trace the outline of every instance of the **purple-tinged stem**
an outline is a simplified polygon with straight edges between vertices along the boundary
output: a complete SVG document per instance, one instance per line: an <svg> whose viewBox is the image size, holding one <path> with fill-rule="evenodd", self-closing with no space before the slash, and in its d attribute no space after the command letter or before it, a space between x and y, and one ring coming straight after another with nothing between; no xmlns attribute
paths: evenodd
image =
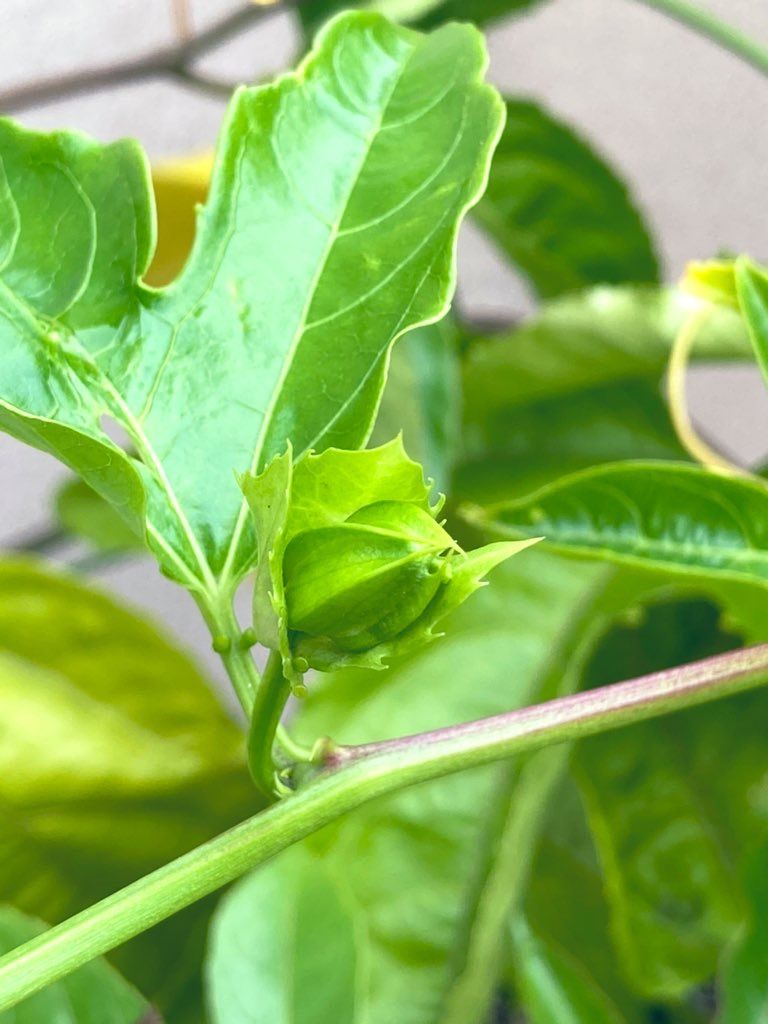
<svg viewBox="0 0 768 1024"><path fill-rule="evenodd" d="M435 754L445 747L455 754L458 743L473 751L481 746L491 754L496 744L504 747L520 739L526 749L542 746L555 734L558 742L593 734L697 704L756 685L755 675L768 670L768 643L715 656L686 665L653 673L627 681L555 699L545 703L454 726L378 742L351 746L328 745L321 758L325 768L337 769L347 764L376 756L421 750Z"/></svg>

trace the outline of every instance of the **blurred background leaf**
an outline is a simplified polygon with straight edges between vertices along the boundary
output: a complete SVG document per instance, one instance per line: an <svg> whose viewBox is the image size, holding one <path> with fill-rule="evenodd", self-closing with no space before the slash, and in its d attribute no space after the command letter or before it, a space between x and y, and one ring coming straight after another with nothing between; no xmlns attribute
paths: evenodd
<svg viewBox="0 0 768 1024"><path fill-rule="evenodd" d="M0 562L0 698L3 709L0 735L0 889L5 899L24 911L55 923L195 846L258 809L245 766L242 733L225 715L208 685L188 657L173 647L156 628L89 586L30 562ZM194 1021L199 1003L199 968L210 902L202 902L128 944L115 954L115 962L173 1021Z"/></svg>
<svg viewBox="0 0 768 1024"><path fill-rule="evenodd" d="M144 999L102 960L95 960L0 1015L1 1024L138 1024L151 1009ZM43 922L23 914L14 908L0 904L0 953L6 953L41 933L47 927Z"/></svg>

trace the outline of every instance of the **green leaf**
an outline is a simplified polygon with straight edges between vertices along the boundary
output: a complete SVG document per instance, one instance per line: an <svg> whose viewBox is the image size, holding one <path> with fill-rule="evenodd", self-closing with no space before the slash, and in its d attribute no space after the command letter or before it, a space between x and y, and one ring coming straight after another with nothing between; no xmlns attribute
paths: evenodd
<svg viewBox="0 0 768 1024"><path fill-rule="evenodd" d="M721 1008L717 1024L741 1024L748 1021L752 1024L766 1024L768 1020L768 873L766 869L768 850L764 846L752 856L746 874L746 888L749 905L749 919L743 935L724 965L720 983Z"/></svg>
<svg viewBox="0 0 768 1024"><path fill-rule="evenodd" d="M540 312L509 333L474 342L468 352L464 377L467 407L471 426L493 416L497 411L546 399L565 398L581 391L635 379L658 382L664 374L675 337L700 302L675 289L644 287L595 287L578 296L566 296L545 304ZM752 357L749 341L738 316L733 311L714 309L697 338L693 358L704 361L748 360Z"/></svg>
<svg viewBox="0 0 768 1024"><path fill-rule="evenodd" d="M521 14L535 7L542 0L371 0L358 4L340 2L336 0L305 0L296 8L304 32L310 37L329 18L340 11L352 6L376 10L394 20L421 28L431 28L449 21L468 21L483 25L507 16Z"/></svg>
<svg viewBox="0 0 768 1024"><path fill-rule="evenodd" d="M519 914L511 924L512 943L511 948L520 1000L530 1024L625 1024L626 1019L572 956L534 934L523 916Z"/></svg>
<svg viewBox="0 0 768 1024"><path fill-rule="evenodd" d="M606 900L603 879L581 799L572 778L564 778L546 810L542 831L522 909L533 933L550 950L559 952L570 959L570 966L593 983L631 1024L648 1024L648 1015L640 1000L630 992L622 976L611 941L609 908ZM510 983L514 985L518 964L515 945L509 933L508 966Z"/></svg>
<svg viewBox="0 0 768 1024"><path fill-rule="evenodd" d="M768 274L763 268L759 267L745 258L739 258L735 264L735 272L736 292L740 309L748 330L764 379L768 382Z"/></svg>
<svg viewBox="0 0 768 1024"><path fill-rule="evenodd" d="M0 428L61 458L122 512L134 529L146 526L150 543L167 571L196 591L235 583L253 563L254 545L236 473L261 469L291 441L296 455L310 448L357 447L367 440L383 386L389 349L404 331L444 316L455 284L454 249L459 221L481 192L504 112L497 93L480 82L487 62L480 35L472 27L451 25L423 37L371 13L342 16L327 27L299 71L263 88L239 90L229 107L207 203L200 213L195 247L177 282L162 290L149 289L137 280L149 264L153 243L153 213L145 157L131 142L102 147L77 134L35 134L7 121L0 124L3 176L0 182L0 336L3 350ZM137 454L128 456L106 433L104 419L118 423Z"/></svg>
<svg viewBox="0 0 768 1024"><path fill-rule="evenodd" d="M140 1024L140 1019L151 1010L142 997L102 960L96 960L82 967L62 980L49 986L36 995L17 1005L14 1009L0 1014L1 1024ZM0 953L6 953L44 931L47 926L36 919L28 917L12 907L0 905Z"/></svg>
<svg viewBox="0 0 768 1024"><path fill-rule="evenodd" d="M86 541L99 551L106 552L128 551L142 548L141 539L130 528L123 518L98 494L82 480L71 480L62 486L56 494L55 507L60 524L68 534Z"/></svg>
<svg viewBox="0 0 768 1024"><path fill-rule="evenodd" d="M719 476L693 466L627 462L577 473L520 500L504 503L470 514L498 536L517 538L544 536L547 544L560 551L687 574L703 574L721 578L768 583L768 488L751 480Z"/></svg>
<svg viewBox="0 0 768 1024"><path fill-rule="evenodd" d="M364 967L358 956L358 923L350 907L345 880L330 870L303 847L294 847L281 856L279 871L269 867L246 878L233 887L220 904L210 934L207 965L208 999L213 1024L325 1024L352 1024L356 1019L356 976ZM271 975L278 984L264 984Z"/></svg>
<svg viewBox="0 0 768 1024"><path fill-rule="evenodd" d="M712 976L723 949L734 938L743 921L744 909L736 868L738 859L747 848L734 824L754 798L767 767L765 753L748 739L765 728L768 694L758 691L743 702L741 697L585 741L576 748L575 768L605 873L606 892L611 908L612 930L627 975L635 990L650 998L678 998ZM640 619L617 628L601 643L585 679L591 687L718 653L767 636L766 625L756 613L762 602L753 589L742 586L708 591L729 610L726 620L700 583L690 598L651 605ZM756 829L754 818L751 823L752 842L766 833L765 818ZM745 734L745 751L734 749L733 736ZM744 631L730 631L737 616ZM742 771L747 759L751 760L750 773Z"/></svg>
<svg viewBox="0 0 768 1024"><path fill-rule="evenodd" d="M561 477L600 464L636 458L681 461L689 456L676 437L665 402L657 386L642 380L630 380L624 383L576 392L566 398L546 399L518 407L500 408L479 428L482 432L466 435L468 451L457 467L454 486L457 495L483 505L495 504L528 494Z"/></svg>
<svg viewBox="0 0 768 1024"><path fill-rule="evenodd" d="M493 163L486 194L475 212L480 225L491 235L514 264L520 268L540 297L551 297L592 284L653 283L659 280L659 270L654 248L643 220L625 186L604 159L568 127L533 102L507 99L507 121Z"/></svg>
<svg viewBox="0 0 768 1024"><path fill-rule="evenodd" d="M381 444L402 432L405 449L422 465L439 492L447 493L460 442L462 398L457 326L448 316L436 324L411 331L393 350L386 384L371 440L372 444Z"/></svg>
<svg viewBox="0 0 768 1024"><path fill-rule="evenodd" d="M687 454L676 437L661 391L661 381L675 336L696 304L680 292L642 287L602 287L547 303L541 312L508 334L473 341L463 363L464 411L463 450L453 483L460 496L484 504L520 496L568 473L602 463L627 459L687 459ZM703 360L750 358L749 343L738 317L729 311L714 311L701 331L694 355Z"/></svg>
<svg viewBox="0 0 768 1024"><path fill-rule="evenodd" d="M229 721L193 663L147 623L106 597L68 577L25 562L0 562L0 702L3 708L0 759L0 885L4 898L25 911L55 923L206 840L255 811L253 789L245 771L243 734ZM204 924L211 908L204 902L124 947L116 958L123 969L153 1001L176 1010L187 1000L194 1004Z"/></svg>
<svg viewBox="0 0 768 1024"><path fill-rule="evenodd" d="M508 805L501 803L510 789L507 767L457 776L372 803L302 845L309 859L302 870L313 873L321 890L331 877L354 932L356 955L350 966L348 925L337 922L322 935L326 977L321 994L349 984L347 970L354 968L354 1007L315 1016L312 1023L427 1024L444 1020L450 986L463 966L473 935L477 880L492 859L497 835L493 826ZM295 729L308 742L326 733L343 742L361 742L464 721L536 700L547 680L559 682L569 645L581 637L581 624L594 589L606 572L591 567L576 571L566 562L532 551L526 560L508 562L495 573L490 585L448 620L443 641L399 659L385 675L353 669L320 680L303 706ZM280 920L296 905L295 861L281 857L259 871L250 890L246 883L231 899L240 903L239 912L219 921L215 933L230 962L214 967L248 979L248 1012L218 1018L232 1024L275 1019L259 1015L259 1006L283 1005L290 991L305 991L305 957L261 956L261 928L257 910L263 900L280 898L282 910L270 910ZM304 903L295 934L311 927L315 906ZM479 998L475 1007L480 1020L485 1008Z"/></svg>

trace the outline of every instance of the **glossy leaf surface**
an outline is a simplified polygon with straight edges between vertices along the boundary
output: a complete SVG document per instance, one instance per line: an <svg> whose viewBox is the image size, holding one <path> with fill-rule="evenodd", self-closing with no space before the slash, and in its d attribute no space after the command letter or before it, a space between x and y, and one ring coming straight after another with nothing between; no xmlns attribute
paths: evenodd
<svg viewBox="0 0 768 1024"><path fill-rule="evenodd" d="M139 1024L150 1009L144 999L103 961L94 961L19 1004L14 1009L0 1014L1 1024ZM0 953L6 953L44 931L46 926L36 919L24 915L12 907L0 905Z"/></svg>
<svg viewBox="0 0 768 1024"><path fill-rule="evenodd" d="M621 463L574 474L523 499L492 507L477 517L499 535L520 538L543 535L551 546L561 550L613 561L621 561L688 574L704 573L727 579L742 579L768 583L768 489L760 482L719 476L697 467L657 463Z"/></svg>
<svg viewBox="0 0 768 1024"><path fill-rule="evenodd" d="M480 82L487 62L479 34L468 26L448 26L426 37L392 25L373 13L340 17L325 31L300 71L264 88L238 91L229 110L216 159L209 200L199 217L194 250L179 279L159 292L139 284L153 250L153 215L144 156L131 142L102 147L79 135L31 133L8 121L0 126L2 156L0 262L3 358L0 427L61 457L140 529L146 513L150 541L167 570L191 587L214 589L219 578L235 582L254 558L249 522L234 473L262 467L291 440L296 455L309 448L361 445L370 431L383 384L388 350L400 333L445 314L454 284L454 243L459 220L481 191L504 111L495 92ZM105 417L123 427L138 455L130 458L106 435Z"/></svg>
<svg viewBox="0 0 768 1024"><path fill-rule="evenodd" d="M595 284L655 283L660 274L652 242L641 217L623 182L600 156L571 129L535 103L508 98L505 128L494 158L487 192L477 209L475 217L517 267L525 274L537 295L547 298Z"/></svg>

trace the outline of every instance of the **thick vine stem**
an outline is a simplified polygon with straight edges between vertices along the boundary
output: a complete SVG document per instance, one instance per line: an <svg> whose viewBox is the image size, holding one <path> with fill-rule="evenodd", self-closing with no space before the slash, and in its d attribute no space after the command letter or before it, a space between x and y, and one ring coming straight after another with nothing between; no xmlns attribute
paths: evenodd
<svg viewBox="0 0 768 1024"><path fill-rule="evenodd" d="M318 776L295 794L48 931L0 959L0 1012L228 883L341 816L372 799L412 785L567 740L576 739L739 692L764 682L768 671L768 643L606 687L483 720L385 742L344 748L329 745Z"/></svg>
<svg viewBox="0 0 768 1024"><path fill-rule="evenodd" d="M683 0L639 0L639 2L664 14L704 36L740 58L765 75L768 75L768 48L754 41L751 37L727 24L710 12L702 8L701 4Z"/></svg>

